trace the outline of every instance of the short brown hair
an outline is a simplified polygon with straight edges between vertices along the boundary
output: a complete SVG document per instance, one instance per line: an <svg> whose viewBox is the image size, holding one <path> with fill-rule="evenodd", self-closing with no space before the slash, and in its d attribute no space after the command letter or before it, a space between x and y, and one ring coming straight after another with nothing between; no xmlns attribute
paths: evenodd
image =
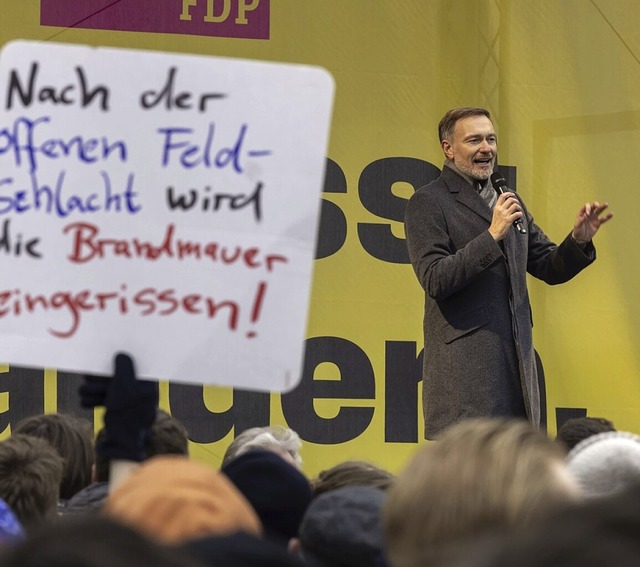
<svg viewBox="0 0 640 567"><path fill-rule="evenodd" d="M340 488L351 486L367 486L383 490L387 490L392 484L395 478L393 474L369 462L358 460L348 460L338 464L331 468L320 472L318 478L312 482L315 497L326 492Z"/></svg>
<svg viewBox="0 0 640 567"><path fill-rule="evenodd" d="M22 434L15 434L0 443L0 497L10 506L23 526L27 530L56 515L60 482L63 474L63 460L56 451L46 440Z"/></svg>
<svg viewBox="0 0 640 567"><path fill-rule="evenodd" d="M450 140L453 134L454 129L457 122L462 119L473 116L485 116L491 121L491 117L489 111L483 108L477 107L458 107L448 111L439 122L438 129L439 139L441 143L444 140Z"/></svg>
<svg viewBox="0 0 640 567"><path fill-rule="evenodd" d="M600 433L616 431L614 424L609 420L605 418L595 417L586 417L572 418L565 421L557 431L556 441L563 444L568 451L574 448L580 442L589 437Z"/></svg>
<svg viewBox="0 0 640 567"><path fill-rule="evenodd" d="M15 434L23 434L44 439L50 443L64 460L64 468L60 486L60 498L66 500L90 484L92 480L92 468L94 463L93 440L93 426L88 420L60 413L32 415L20 421L11 432Z"/></svg>

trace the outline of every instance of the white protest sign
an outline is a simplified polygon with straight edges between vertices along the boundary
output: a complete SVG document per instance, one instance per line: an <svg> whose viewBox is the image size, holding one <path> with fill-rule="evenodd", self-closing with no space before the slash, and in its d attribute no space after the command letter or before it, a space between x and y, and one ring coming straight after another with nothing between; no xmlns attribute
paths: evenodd
<svg viewBox="0 0 640 567"><path fill-rule="evenodd" d="M299 380L302 367L307 316L334 86L326 70L311 67L188 55L20 41L7 44L0 55L0 361L12 364L111 374L114 353L124 351L133 355L139 376L183 382L228 385L266 391L290 390Z"/></svg>

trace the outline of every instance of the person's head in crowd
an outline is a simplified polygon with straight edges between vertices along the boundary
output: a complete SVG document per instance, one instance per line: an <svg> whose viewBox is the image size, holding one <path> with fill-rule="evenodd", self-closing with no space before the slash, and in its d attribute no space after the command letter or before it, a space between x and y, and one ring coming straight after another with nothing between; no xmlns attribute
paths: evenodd
<svg viewBox="0 0 640 567"><path fill-rule="evenodd" d="M597 434L587 438L576 445L567 455L567 466L578 482L583 495L587 498L597 498L615 494L640 482L640 436L629 432L614 431Z"/></svg>
<svg viewBox="0 0 640 567"><path fill-rule="evenodd" d="M389 559L393 567L410 567L438 565L466 541L496 533L503 534L521 526L543 521L544 517L579 500L578 486L565 467L565 451L544 433L523 420L493 419L486 418L463 421L447 429L438 441L422 446L389 490L383 517Z"/></svg>
<svg viewBox="0 0 640 567"><path fill-rule="evenodd" d="M158 408L156 412L156 417L152 426L149 438L145 444L145 455L149 458L153 456L165 454L176 454L189 455L189 440L187 430L183 423L162 409Z"/></svg>
<svg viewBox="0 0 640 567"><path fill-rule="evenodd" d="M189 541L179 546L179 548L198 560L206 567L309 567L307 564L286 549L266 539L244 532L240 531L231 534L205 537Z"/></svg>
<svg viewBox="0 0 640 567"><path fill-rule="evenodd" d="M26 541L0 552L0 564L4 567L137 567L143 566L164 567L197 567L201 564L183 552L158 544L137 531L110 518L99 516L68 519L35 531Z"/></svg>
<svg viewBox="0 0 640 567"><path fill-rule="evenodd" d="M57 516L57 509L60 483L63 473L64 462L56 450L44 439L22 434L15 434L0 443L0 499L4 500L15 514L24 529L28 532L39 524L52 520Z"/></svg>
<svg viewBox="0 0 640 567"><path fill-rule="evenodd" d="M55 448L64 461L64 468L60 488L60 500L67 500L82 489L90 484L92 480L92 470L94 462L93 441L93 430L92 425L88 420L64 414L54 413L31 416L21 420L12 430L12 434L24 434L45 439Z"/></svg>
<svg viewBox="0 0 640 567"><path fill-rule="evenodd" d="M593 435L605 432L616 431L614 424L608 419L597 417L580 417L566 420L560 427L557 432L556 440L564 445L568 451L572 449L581 441Z"/></svg>
<svg viewBox="0 0 640 567"><path fill-rule="evenodd" d="M608 565L619 567L636 567L640 560L640 487L634 487L615 496L588 501L584 504L560 512L547 518L542 522L518 533L507 539L498 541L475 556L475 560L468 560L448 567L600 567Z"/></svg>
<svg viewBox="0 0 640 567"><path fill-rule="evenodd" d="M175 544L202 537L232 533L236 531L246 531L255 535L262 534L262 527L255 512L247 501L227 478L215 469L181 455L160 455L146 461L109 494L104 510L107 515L129 524L151 537L165 543Z"/></svg>
<svg viewBox="0 0 640 567"><path fill-rule="evenodd" d="M316 497L328 491L349 486L367 486L387 490L392 484L394 480L395 476L386 470L366 461L360 460L347 460L320 472L317 478L312 481L313 490Z"/></svg>
<svg viewBox="0 0 640 567"><path fill-rule="evenodd" d="M291 538L297 537L300 523L312 499L311 484L305 475L296 467L272 451L253 450L236 457L223 467L222 471L246 498L259 516L264 528L265 537L285 547Z"/></svg>
<svg viewBox="0 0 640 567"><path fill-rule="evenodd" d="M302 462L300 451L302 443L298 434L292 429L277 425L258 427L248 429L239 434L231 443L227 448L222 460L221 467L225 467L230 461L236 457L252 450L271 451L276 453L286 460L299 467L301 466Z"/></svg>
<svg viewBox="0 0 640 567"><path fill-rule="evenodd" d="M187 430L182 423L163 410L157 409L156 417L144 446L145 455L147 459L157 455L168 454L188 455L189 450ZM65 516L69 515L93 513L98 512L102 507L107 499L110 464L109 460L96 451L95 482L85 488L72 497L60 511ZM96 442L98 442L106 436L104 427L97 433Z"/></svg>
<svg viewBox="0 0 640 567"><path fill-rule="evenodd" d="M165 455L169 454L184 455L189 455L189 444L188 433L185 426L177 419L162 409L158 409L148 437L145 441L144 452L147 459L157 455ZM96 452L95 480L99 482L109 482L109 460ZM105 429L101 428L97 435L96 443L106 435Z"/></svg>
<svg viewBox="0 0 640 567"><path fill-rule="evenodd" d="M381 489L365 486L349 486L328 491L316 497L306 511L301 524L298 538L292 539L289 546L292 552L299 554L307 564L316 567L376 567L383 561L384 550L381 515L385 494Z"/></svg>

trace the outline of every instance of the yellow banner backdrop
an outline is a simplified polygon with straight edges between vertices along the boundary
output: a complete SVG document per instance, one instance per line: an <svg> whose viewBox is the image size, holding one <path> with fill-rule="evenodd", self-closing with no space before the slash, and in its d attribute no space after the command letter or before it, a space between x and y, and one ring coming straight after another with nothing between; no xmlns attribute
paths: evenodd
<svg viewBox="0 0 640 567"><path fill-rule="evenodd" d="M500 164L513 167L518 188L539 225L557 242L567 235L579 206L592 199L607 200L617 217L596 238L598 261L573 281L556 288L530 281L535 344L545 367L549 430L555 432L557 416L587 414L611 418L619 429L640 432L640 382L639 378L640 300L635 288L640 268L633 230L640 198L635 188L640 140L640 4L633 0L346 0L271 0L156 0L157 27L145 32L122 29L122 14L138 15L149 3L143 0L87 1L103 14L99 27L110 27L109 10L120 10L109 29L88 29L92 20L79 17L74 27L41 25L41 17L53 18L50 2L32 0L4 5L0 44L17 38L223 56L324 66L335 77L336 93L306 351L306 364L300 387L290 394L260 394L162 383L161 405L184 421L193 436L192 456L217 466L235 431L252 425L285 424L297 430L304 439L304 470L310 476L346 458L368 459L393 471L399 470L422 440L420 389L423 294L407 261L402 220L406 198L436 175L443 162L435 128L444 111L456 105L487 106L494 118L499 136ZM79 411L74 392L80 377L3 366L0 375L0 426L5 437L19 417L44 411Z"/></svg>

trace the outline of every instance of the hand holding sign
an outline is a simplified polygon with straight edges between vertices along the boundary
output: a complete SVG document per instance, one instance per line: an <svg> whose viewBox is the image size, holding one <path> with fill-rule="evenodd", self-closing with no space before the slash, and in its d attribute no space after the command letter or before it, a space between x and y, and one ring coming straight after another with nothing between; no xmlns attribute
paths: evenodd
<svg viewBox="0 0 640 567"><path fill-rule="evenodd" d="M137 461L141 461L145 459L144 448L145 439L155 419L159 400L158 383L153 381L137 380L134 363L129 354L119 353L115 356L113 377L85 376L85 382L78 388L82 407L105 406L104 422L105 436L96 444L96 449L102 457L111 460L117 459Z"/></svg>

